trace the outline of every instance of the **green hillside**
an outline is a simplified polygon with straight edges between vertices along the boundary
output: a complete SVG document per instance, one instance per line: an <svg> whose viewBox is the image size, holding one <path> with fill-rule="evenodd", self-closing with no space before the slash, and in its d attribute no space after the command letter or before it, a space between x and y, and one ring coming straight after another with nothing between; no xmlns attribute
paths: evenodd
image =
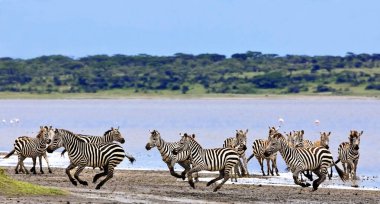
<svg viewBox="0 0 380 204"><path fill-rule="evenodd" d="M165 95L179 95L186 94L191 95L214 94L298 94L307 95L311 94L372 96L380 94L380 54L358 54L348 53L344 56L315 56L293 55L281 56L250 51L245 53L238 53L228 57L217 54L205 54L195 55L178 53L172 56L161 56L139 55L135 56L119 55L108 56L104 55L89 56L76 59L60 55L46 56L30 59L14 59L6 57L0 58L0 90L5 96L9 93L30 94L50 94L54 95L80 93L94 93L132 95L150 94Z"/></svg>

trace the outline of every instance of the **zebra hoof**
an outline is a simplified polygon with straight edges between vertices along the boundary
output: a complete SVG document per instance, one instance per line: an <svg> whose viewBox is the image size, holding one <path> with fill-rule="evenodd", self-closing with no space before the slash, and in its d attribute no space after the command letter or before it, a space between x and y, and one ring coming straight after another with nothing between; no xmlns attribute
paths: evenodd
<svg viewBox="0 0 380 204"><path fill-rule="evenodd" d="M49 173L53 173L52 172L49 168Z"/></svg>
<svg viewBox="0 0 380 204"><path fill-rule="evenodd" d="M79 183L86 186L88 186L88 182L87 181L83 181Z"/></svg>
<svg viewBox="0 0 380 204"><path fill-rule="evenodd" d="M101 186L97 185L95 189L98 190L99 190Z"/></svg>
<svg viewBox="0 0 380 204"><path fill-rule="evenodd" d="M350 186L356 188L360 187L356 184L352 185Z"/></svg>
<svg viewBox="0 0 380 204"><path fill-rule="evenodd" d="M44 174L44 171L40 171L41 174Z"/></svg>
<svg viewBox="0 0 380 204"><path fill-rule="evenodd" d="M77 182L75 180L71 180L72 184L75 186L77 186Z"/></svg>
<svg viewBox="0 0 380 204"><path fill-rule="evenodd" d="M217 187L215 188L214 188L213 192L217 192L219 188Z"/></svg>

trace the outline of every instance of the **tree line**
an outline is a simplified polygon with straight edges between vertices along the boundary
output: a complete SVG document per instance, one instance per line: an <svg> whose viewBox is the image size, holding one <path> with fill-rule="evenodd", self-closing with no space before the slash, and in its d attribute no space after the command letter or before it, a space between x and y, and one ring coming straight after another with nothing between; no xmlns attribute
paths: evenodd
<svg viewBox="0 0 380 204"><path fill-rule="evenodd" d="M59 55L43 56L31 59L15 59L7 57L0 58L0 91L39 93L91 93L116 89L132 90L136 92L155 92L164 90L186 94L196 89L202 93L222 93L243 94L276 93L280 94L293 93L328 92L346 94L356 87L362 87L364 91L369 90L380 90L380 54L360 54L348 53L344 56L320 56L290 55L282 56L249 51L245 53L237 53L228 57L218 54L203 54L197 55L178 53L171 56L155 56L143 54L139 55L96 55L78 58Z"/></svg>

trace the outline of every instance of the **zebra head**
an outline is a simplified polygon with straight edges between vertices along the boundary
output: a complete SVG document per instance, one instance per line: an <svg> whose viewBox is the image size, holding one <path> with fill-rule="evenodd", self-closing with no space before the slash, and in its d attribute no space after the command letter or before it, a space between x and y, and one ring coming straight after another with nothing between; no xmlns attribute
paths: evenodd
<svg viewBox="0 0 380 204"><path fill-rule="evenodd" d="M351 147L352 145L354 149L355 150L359 150L360 138L360 137L363 133L363 132L362 130L359 134L359 132L355 130L351 130L350 133L349 139Z"/></svg>
<svg viewBox="0 0 380 204"><path fill-rule="evenodd" d="M40 130L37 136L35 137L41 139L42 141L43 139L45 143L48 144L51 142L50 131L49 127L45 126L40 126Z"/></svg>
<svg viewBox="0 0 380 204"><path fill-rule="evenodd" d="M147 143L145 148L148 150L149 150L157 146L158 148L160 141L160 133L156 130L152 130L154 131L150 132L151 135L149 139L148 143Z"/></svg>
<svg viewBox="0 0 380 204"><path fill-rule="evenodd" d="M53 152L57 149L63 146L62 137L63 134L61 129L54 129L54 134L51 144L48 146L47 151L48 153L52 153Z"/></svg>
<svg viewBox="0 0 380 204"><path fill-rule="evenodd" d="M320 132L320 138L321 146L326 147L324 148L329 149L329 139L331 132Z"/></svg>
<svg viewBox="0 0 380 204"><path fill-rule="evenodd" d="M292 135L292 132L288 132L290 133L286 133L287 138L287 142L289 146L293 148L294 146L295 148L295 143L294 132Z"/></svg>
<svg viewBox="0 0 380 204"><path fill-rule="evenodd" d="M265 157L269 157L271 155L275 153L281 149L281 141L286 139L279 133L275 133L277 134L272 135L267 146L264 151L264 155Z"/></svg>
<svg viewBox="0 0 380 204"><path fill-rule="evenodd" d="M247 138L248 128L245 132L242 130L236 130L236 134L237 146L245 151L247 148L246 146L247 142Z"/></svg>
<svg viewBox="0 0 380 204"><path fill-rule="evenodd" d="M180 142L179 140L179 144L178 147L174 148L172 151L173 154L176 155L183 151L186 151L190 149L190 145L189 145L191 141L195 139L195 134L189 135L186 133L184 133L183 137L182 135Z"/></svg>
<svg viewBox="0 0 380 204"><path fill-rule="evenodd" d="M115 128L111 127L111 129L105 132L104 135L106 137L108 136L112 138L111 141L116 141L121 143L121 144L125 143L125 140L121 133L119 132L119 128Z"/></svg>
<svg viewBox="0 0 380 204"><path fill-rule="evenodd" d="M279 128L277 129L273 126L271 127L269 127L268 138L269 140L270 138L271 137L275 134L278 133Z"/></svg>
<svg viewBox="0 0 380 204"><path fill-rule="evenodd" d="M294 147L303 147L304 134L304 130L300 130L302 131L294 131L293 136Z"/></svg>

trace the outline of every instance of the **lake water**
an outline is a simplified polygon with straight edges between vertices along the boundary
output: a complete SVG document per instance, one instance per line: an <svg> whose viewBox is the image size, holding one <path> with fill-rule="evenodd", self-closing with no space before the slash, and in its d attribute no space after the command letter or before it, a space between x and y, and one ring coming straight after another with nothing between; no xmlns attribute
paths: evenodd
<svg viewBox="0 0 380 204"><path fill-rule="evenodd" d="M118 127L126 139L125 150L136 157L137 161L133 166L126 160L118 167L141 169L168 169L162 161L157 149L145 150L145 145L148 140L150 130L158 130L166 141L179 141L179 133L195 133L199 142L205 148L221 147L225 138L234 136L236 129L249 129L248 136L249 146L247 156L252 153L252 141L259 138L267 138L268 126L281 126L281 131L305 130L305 138L313 141L319 139L319 131L331 131L330 142L330 147L335 159L337 155L337 148L340 143L347 140L350 130L363 130L360 147L360 158L358 168L358 175L378 176L380 167L378 162L380 145L380 136L378 128L380 123L380 100L372 99L362 99L300 98L296 99L138 99L104 100L0 100L0 135L1 139L0 151L10 151L13 147L14 139L22 135L35 136L41 125L50 125L54 127L67 129L76 133L101 135L111 127ZM61 160L58 153L49 156L54 166L66 167L68 163L67 157ZM258 172L260 168L255 158L248 165L251 172ZM279 153L278 163L280 172L285 171L285 165ZM0 165L13 165L15 160L6 160L0 159ZM281 125L279 122L280 117L285 121ZM314 122L320 120L319 126Z"/></svg>

